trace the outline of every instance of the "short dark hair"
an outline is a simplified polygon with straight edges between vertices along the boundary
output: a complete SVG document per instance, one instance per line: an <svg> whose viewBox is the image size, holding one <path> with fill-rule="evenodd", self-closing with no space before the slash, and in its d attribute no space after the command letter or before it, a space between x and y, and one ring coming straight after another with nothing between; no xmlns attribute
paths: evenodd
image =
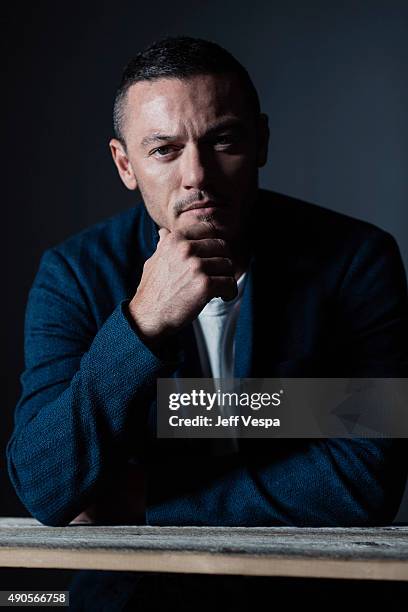
<svg viewBox="0 0 408 612"><path fill-rule="evenodd" d="M123 131L124 116L127 91L134 83L147 80L151 81L163 78L173 78L186 79L192 76L204 74L234 74L240 78L244 95L246 95L251 108L257 117L260 113L260 105L257 91L247 71L237 59L221 46L208 40L183 36L168 37L154 43L130 60L124 69L121 81L116 93L114 105L113 120L115 136L126 147Z"/></svg>

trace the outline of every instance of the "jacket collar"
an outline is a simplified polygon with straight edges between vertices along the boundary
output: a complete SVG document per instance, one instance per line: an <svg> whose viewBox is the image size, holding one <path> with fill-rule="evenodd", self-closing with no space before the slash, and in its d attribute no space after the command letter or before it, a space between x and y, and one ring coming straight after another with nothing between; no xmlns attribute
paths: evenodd
<svg viewBox="0 0 408 612"><path fill-rule="evenodd" d="M148 259L155 253L159 239L159 228L150 216L143 201L141 201L138 206L140 207L140 221L138 234L139 243L144 260Z"/></svg>

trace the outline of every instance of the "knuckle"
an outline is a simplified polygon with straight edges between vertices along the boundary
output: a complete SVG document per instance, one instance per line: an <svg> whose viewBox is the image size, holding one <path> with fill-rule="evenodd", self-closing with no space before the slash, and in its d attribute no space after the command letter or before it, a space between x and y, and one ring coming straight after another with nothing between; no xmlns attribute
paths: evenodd
<svg viewBox="0 0 408 612"><path fill-rule="evenodd" d="M201 272L197 279L198 286L200 290L202 293L206 293L210 290L211 286L211 280L208 276Z"/></svg>
<svg viewBox="0 0 408 612"><path fill-rule="evenodd" d="M190 261L189 266L191 271L195 274L199 274L203 272L203 264L202 260L198 257L190 257Z"/></svg>
<svg viewBox="0 0 408 612"><path fill-rule="evenodd" d="M180 241L180 239L174 233L170 233L164 238L165 244L171 248L178 245Z"/></svg>
<svg viewBox="0 0 408 612"><path fill-rule="evenodd" d="M186 259L192 256L192 249L191 244L187 241L185 240L180 242L180 246L179 247L181 255L184 259Z"/></svg>
<svg viewBox="0 0 408 612"><path fill-rule="evenodd" d="M180 230L176 229L174 231L170 232L169 237L171 237L178 241L184 241L184 239L185 239L183 234Z"/></svg>

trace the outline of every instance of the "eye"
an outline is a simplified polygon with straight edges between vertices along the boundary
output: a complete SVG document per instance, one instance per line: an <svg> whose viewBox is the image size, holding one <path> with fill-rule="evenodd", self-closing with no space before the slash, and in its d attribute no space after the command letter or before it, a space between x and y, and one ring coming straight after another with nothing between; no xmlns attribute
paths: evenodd
<svg viewBox="0 0 408 612"><path fill-rule="evenodd" d="M219 136L218 136L215 142L216 142L216 144L224 145L228 145L233 143L234 141L234 137L231 135L221 135Z"/></svg>
<svg viewBox="0 0 408 612"><path fill-rule="evenodd" d="M213 141L213 145L217 150L226 152L231 153L238 152L242 145L242 139L239 134L222 134L215 137Z"/></svg>
<svg viewBox="0 0 408 612"><path fill-rule="evenodd" d="M153 154L158 154L159 157L163 157L174 151L174 147L172 148L171 146L167 145L168 146L163 146L155 149L152 153Z"/></svg>

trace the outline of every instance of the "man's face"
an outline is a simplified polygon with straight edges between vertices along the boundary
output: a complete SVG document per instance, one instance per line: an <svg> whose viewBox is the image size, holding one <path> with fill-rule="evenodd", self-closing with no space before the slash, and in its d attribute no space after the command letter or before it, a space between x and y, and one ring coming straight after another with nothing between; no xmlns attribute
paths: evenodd
<svg viewBox="0 0 408 612"><path fill-rule="evenodd" d="M113 156L123 182L130 189L139 188L150 216L158 225L171 231L180 230L204 220L210 221L219 236L233 240L240 236L245 225L246 216L257 194L258 180L258 167L265 163L268 132L265 115L256 119L244 95L239 81L235 76L199 75L183 80L173 78L138 82L129 89L125 108L124 133L127 152L115 138L110 143Z"/></svg>

